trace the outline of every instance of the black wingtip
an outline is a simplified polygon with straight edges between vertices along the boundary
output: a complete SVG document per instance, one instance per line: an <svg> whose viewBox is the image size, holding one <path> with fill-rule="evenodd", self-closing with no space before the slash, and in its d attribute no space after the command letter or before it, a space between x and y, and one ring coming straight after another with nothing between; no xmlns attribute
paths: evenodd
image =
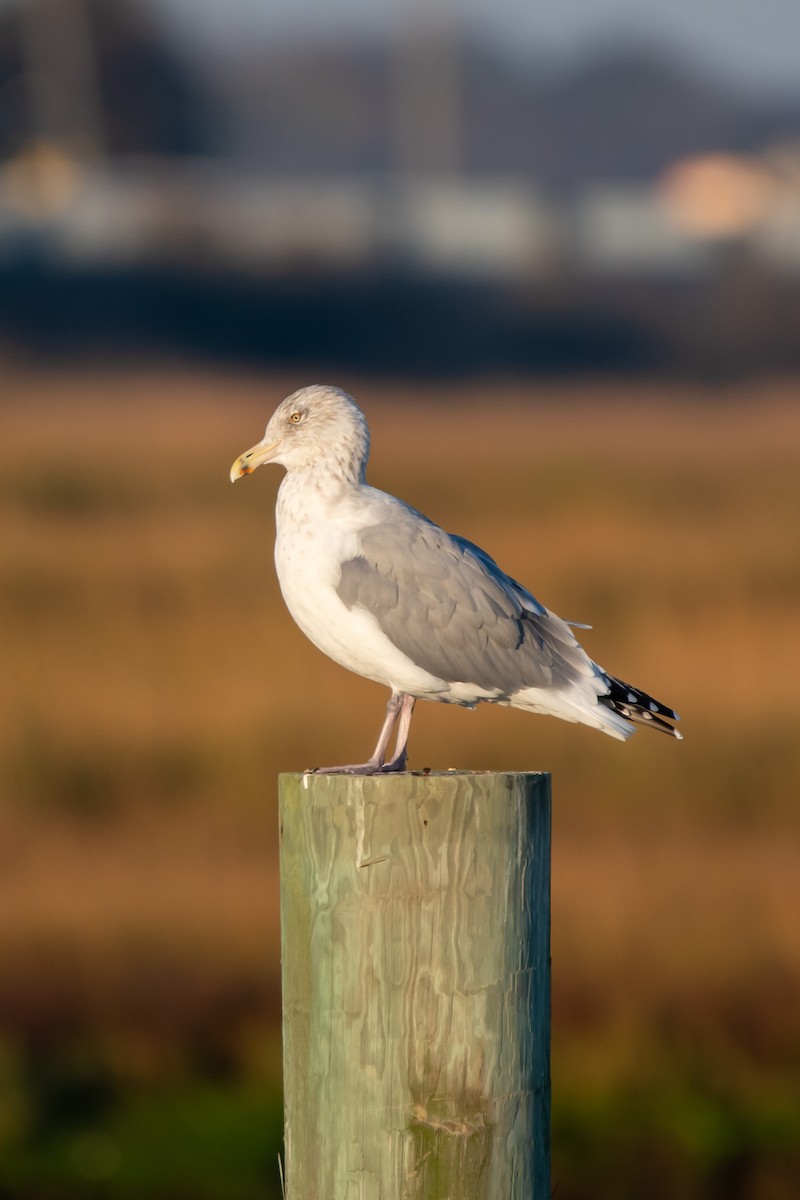
<svg viewBox="0 0 800 1200"><path fill-rule="evenodd" d="M675 711L654 698L647 693L612 676L605 676L610 690L607 695L600 697L600 702L633 723L654 729L673 737L677 740L683 740L683 736L671 722L679 721L679 716Z"/></svg>

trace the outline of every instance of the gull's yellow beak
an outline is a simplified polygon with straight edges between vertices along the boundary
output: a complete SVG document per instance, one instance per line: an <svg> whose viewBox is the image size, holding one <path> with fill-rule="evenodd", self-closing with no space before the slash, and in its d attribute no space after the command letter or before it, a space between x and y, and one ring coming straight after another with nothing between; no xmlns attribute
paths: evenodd
<svg viewBox="0 0 800 1200"><path fill-rule="evenodd" d="M278 447L279 442L273 442L269 444L259 443L249 449L237 458L230 469L230 478L233 483L244 475L249 475L259 466L271 460L275 451Z"/></svg>

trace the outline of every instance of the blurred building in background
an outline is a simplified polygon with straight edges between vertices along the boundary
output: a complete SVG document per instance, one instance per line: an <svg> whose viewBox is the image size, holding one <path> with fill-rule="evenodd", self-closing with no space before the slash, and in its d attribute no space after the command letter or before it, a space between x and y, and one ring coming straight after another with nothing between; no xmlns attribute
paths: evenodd
<svg viewBox="0 0 800 1200"><path fill-rule="evenodd" d="M415 18L413 5L393 41L235 42L214 53L180 41L157 7L124 0L16 0L1 9L0 40L0 337L6 347L52 352L175 351L289 364L295 360L393 370L684 370L714 373L798 365L800 341L800 93L781 102L714 82L652 48L601 51L577 64L529 62L465 37L442 4Z"/></svg>

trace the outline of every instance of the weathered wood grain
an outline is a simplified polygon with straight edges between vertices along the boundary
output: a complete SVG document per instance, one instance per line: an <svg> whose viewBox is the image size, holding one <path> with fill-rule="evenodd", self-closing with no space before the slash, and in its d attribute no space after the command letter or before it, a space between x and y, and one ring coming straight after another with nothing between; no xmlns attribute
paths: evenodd
<svg viewBox="0 0 800 1200"><path fill-rule="evenodd" d="M549 931L550 785L549 775L448 773L378 777L283 775L280 782L283 1003L287 1200L545 1200L549 1195Z"/></svg>

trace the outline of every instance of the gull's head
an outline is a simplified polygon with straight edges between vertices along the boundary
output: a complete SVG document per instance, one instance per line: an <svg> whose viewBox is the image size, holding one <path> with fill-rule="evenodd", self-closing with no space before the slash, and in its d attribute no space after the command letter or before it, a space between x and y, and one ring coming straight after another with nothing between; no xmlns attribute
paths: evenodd
<svg viewBox="0 0 800 1200"><path fill-rule="evenodd" d="M281 464L290 471L299 470L325 469L341 475L343 479L363 480L369 448L369 435L366 419L352 398L339 388L325 385L313 385L299 390L282 401L269 421L263 439L234 461L230 474L232 481L251 473L260 465L270 462Z"/></svg>

